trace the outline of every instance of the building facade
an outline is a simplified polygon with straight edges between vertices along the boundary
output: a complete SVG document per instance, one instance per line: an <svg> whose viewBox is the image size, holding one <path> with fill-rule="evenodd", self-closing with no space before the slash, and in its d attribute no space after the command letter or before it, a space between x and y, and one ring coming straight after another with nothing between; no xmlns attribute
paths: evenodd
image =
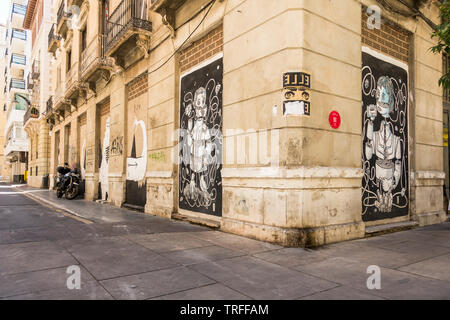
<svg viewBox="0 0 450 320"><path fill-rule="evenodd" d="M4 90L6 105L6 122L3 128L5 140L4 149L4 163L1 165L8 167L9 176L3 176L5 181L21 182L25 182L27 175L28 142L26 134L23 127L24 116L26 112L29 99L25 74L26 67L29 61L30 43L29 44L30 37L27 31L23 27L23 22L27 7L27 1L23 0L12 0L10 3L10 8L6 34L6 65L4 70L5 80Z"/></svg>
<svg viewBox="0 0 450 320"><path fill-rule="evenodd" d="M360 0L324 1L220 0L101 0L49 0L52 20L47 39L48 50L52 55L48 99L41 94L40 112L49 129L48 153L49 183L53 188L56 167L66 162L80 169L84 183L84 199L126 206L169 218L178 218L217 227L225 231L285 245L317 245L363 237L370 227L393 223L426 225L445 221L447 212L444 208L443 91L437 83L443 72L442 56L431 54L433 23L439 23L438 1L390 1Z"/></svg>
<svg viewBox="0 0 450 320"><path fill-rule="evenodd" d="M24 127L28 137L29 149L28 165L29 169L28 184L34 187L49 187L49 163L50 145L49 126L45 118L46 110L46 104L52 93L52 79L53 75L52 62L52 56L48 51L48 34L52 26L53 17L51 1L44 1L30 0L28 3L28 9L24 21L24 28L30 30L32 39L30 61L27 71L27 80L30 99L30 103L26 112L24 119Z"/></svg>
<svg viewBox="0 0 450 320"><path fill-rule="evenodd" d="M0 181L6 180L10 177L9 166L5 163L4 152L5 141L4 132L4 127L6 123L7 108L6 101L6 92L0 90L0 107L1 105L0 114ZM6 25L0 24L0 68L1 72L5 73L6 61ZM5 88L6 81L4 73L0 78L0 88Z"/></svg>

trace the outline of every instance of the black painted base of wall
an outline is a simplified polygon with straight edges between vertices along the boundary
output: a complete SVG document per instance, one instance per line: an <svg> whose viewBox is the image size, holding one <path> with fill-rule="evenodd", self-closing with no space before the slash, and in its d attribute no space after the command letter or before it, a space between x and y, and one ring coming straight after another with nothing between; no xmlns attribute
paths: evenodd
<svg viewBox="0 0 450 320"><path fill-rule="evenodd" d="M140 186L138 182L134 181L127 180L126 183L126 200L124 206L129 205L133 206L134 207L145 207L146 203L146 198L147 192L146 183L145 183Z"/></svg>
<svg viewBox="0 0 450 320"><path fill-rule="evenodd" d="M23 183L25 182L24 177L24 175L14 175L13 178L13 182L16 183Z"/></svg>

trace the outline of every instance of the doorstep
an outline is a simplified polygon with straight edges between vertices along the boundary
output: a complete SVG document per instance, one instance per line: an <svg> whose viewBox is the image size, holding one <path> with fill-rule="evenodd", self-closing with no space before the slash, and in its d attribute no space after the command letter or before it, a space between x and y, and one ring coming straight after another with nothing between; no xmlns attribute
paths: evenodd
<svg viewBox="0 0 450 320"><path fill-rule="evenodd" d="M419 226L419 223L415 221L406 221L402 222L390 223L386 224L367 227L365 229L365 236L368 237L377 236L383 234L392 233L400 231L408 230L413 229Z"/></svg>

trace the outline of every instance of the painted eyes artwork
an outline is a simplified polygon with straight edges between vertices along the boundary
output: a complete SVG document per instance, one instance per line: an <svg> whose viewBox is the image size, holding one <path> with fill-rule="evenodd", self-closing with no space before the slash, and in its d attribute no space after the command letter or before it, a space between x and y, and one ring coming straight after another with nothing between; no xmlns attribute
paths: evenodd
<svg viewBox="0 0 450 320"><path fill-rule="evenodd" d="M401 67L383 59L382 55L370 52L363 52L362 86L363 106L362 114L363 136L363 153L362 164L364 172L362 187L362 196L363 220L368 221L384 219L408 214L408 146L407 123L408 99L408 77L406 68Z"/></svg>

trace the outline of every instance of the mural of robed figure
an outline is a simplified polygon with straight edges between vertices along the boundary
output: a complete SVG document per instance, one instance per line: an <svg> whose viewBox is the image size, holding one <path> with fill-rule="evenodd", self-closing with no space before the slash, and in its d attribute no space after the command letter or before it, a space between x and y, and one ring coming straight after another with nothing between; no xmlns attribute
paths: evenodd
<svg viewBox="0 0 450 320"><path fill-rule="evenodd" d="M381 54L366 48L363 52L362 88L363 108L362 116L363 132L363 156L362 163L364 171L364 175L362 184L363 192L362 198L363 216L364 221L382 220L408 214L408 130L407 126L408 102L408 79L407 66Z"/></svg>

